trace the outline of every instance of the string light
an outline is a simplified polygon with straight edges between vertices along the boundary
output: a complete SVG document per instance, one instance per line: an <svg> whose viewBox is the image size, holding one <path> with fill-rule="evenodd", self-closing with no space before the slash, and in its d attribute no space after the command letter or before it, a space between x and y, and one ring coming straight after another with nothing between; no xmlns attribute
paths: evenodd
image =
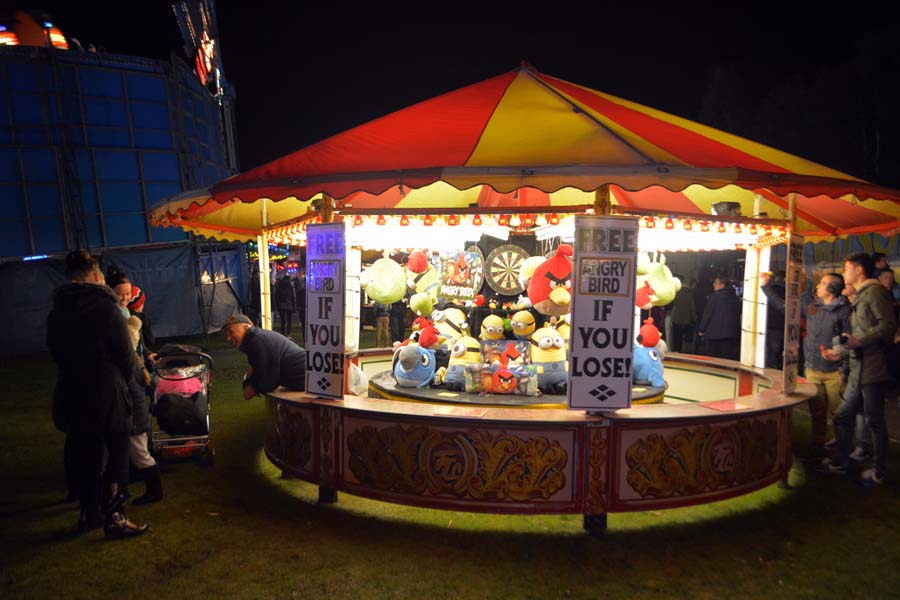
<svg viewBox="0 0 900 600"><path fill-rule="evenodd" d="M724 223L720 222L718 226L717 231L720 233L725 233L726 231L726 227Z"/></svg>
<svg viewBox="0 0 900 600"><path fill-rule="evenodd" d="M526 214L521 217L521 225L524 227L529 227L535 224L534 220L534 216L530 214Z"/></svg>
<svg viewBox="0 0 900 600"><path fill-rule="evenodd" d="M734 226L734 233L738 234L742 233L742 228L740 223L736 223Z"/></svg>
<svg viewBox="0 0 900 600"><path fill-rule="evenodd" d="M479 226L482 225L482 220L479 214L475 214L472 220L472 224L475 226Z"/></svg>
<svg viewBox="0 0 900 600"><path fill-rule="evenodd" d="M498 225L501 226L509 226L510 220L509 221L509 216L504 214L501 214L498 219Z"/></svg>
<svg viewBox="0 0 900 600"><path fill-rule="evenodd" d="M353 224L355 227L362 226L363 224L363 219L361 215L356 215L353 220Z"/></svg>
<svg viewBox="0 0 900 600"><path fill-rule="evenodd" d="M378 215L376 222L376 224L380 226L384 226L386 224L386 220L384 216L385 215Z"/></svg>
<svg viewBox="0 0 900 600"><path fill-rule="evenodd" d="M559 215L555 213L551 213L547 218L547 220L548 224L553 225L558 225L560 221Z"/></svg>
<svg viewBox="0 0 900 600"><path fill-rule="evenodd" d="M685 219L684 222L683 226L685 231L692 231L693 227L692 222L693 221L689 219Z"/></svg>
<svg viewBox="0 0 900 600"><path fill-rule="evenodd" d="M750 234L755 235L759 234L758 233L758 229L756 225L757 224L751 224L749 230Z"/></svg>
<svg viewBox="0 0 900 600"><path fill-rule="evenodd" d="M448 225L451 226L455 226L459 224L459 217L454 214L450 214L448 218Z"/></svg>
<svg viewBox="0 0 900 600"><path fill-rule="evenodd" d="M655 228L656 226L655 219L652 217L646 217L646 228L651 229Z"/></svg>
<svg viewBox="0 0 900 600"><path fill-rule="evenodd" d="M402 226L408 226L410 223L409 219L406 215L402 215L400 219L399 224Z"/></svg>
<svg viewBox="0 0 900 600"><path fill-rule="evenodd" d="M433 224L433 219L431 215L426 215L423 220L423 225L428 226L432 226Z"/></svg>
<svg viewBox="0 0 900 600"><path fill-rule="evenodd" d="M673 219L670 217L666 219L665 224L665 229L668 230L673 230L674 228L674 224Z"/></svg>
<svg viewBox="0 0 900 600"><path fill-rule="evenodd" d="M701 221L701 232L709 232L709 223L706 221Z"/></svg>

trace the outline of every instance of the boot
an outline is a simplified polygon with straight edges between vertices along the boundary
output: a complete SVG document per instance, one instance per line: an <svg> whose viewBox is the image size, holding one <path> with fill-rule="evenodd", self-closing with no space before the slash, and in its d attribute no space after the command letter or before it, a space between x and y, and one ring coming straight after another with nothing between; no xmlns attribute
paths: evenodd
<svg viewBox="0 0 900 600"><path fill-rule="evenodd" d="M141 469L141 473L146 485L146 490L144 494L132 502L133 505L140 505L154 503L161 501L163 497L163 493L160 473L158 465L153 465L152 467Z"/></svg>
<svg viewBox="0 0 900 600"><path fill-rule="evenodd" d="M120 494L116 494L110 501L106 503L106 523L104 527L104 532L106 539L125 539L139 536L146 532L149 528L149 524L138 525L127 519L122 509L125 498Z"/></svg>

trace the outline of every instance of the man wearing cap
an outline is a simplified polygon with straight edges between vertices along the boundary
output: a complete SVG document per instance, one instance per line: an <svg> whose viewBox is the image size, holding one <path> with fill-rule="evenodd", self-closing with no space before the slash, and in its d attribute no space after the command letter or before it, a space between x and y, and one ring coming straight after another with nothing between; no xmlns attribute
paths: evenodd
<svg viewBox="0 0 900 600"><path fill-rule="evenodd" d="M305 390L305 371L306 351L288 338L279 333L254 327L251 320L246 315L238 314L229 318L223 326L222 332L228 343L247 355L250 366L244 378L243 397L248 400L258 394L268 393L281 386L290 390L301 391Z"/></svg>

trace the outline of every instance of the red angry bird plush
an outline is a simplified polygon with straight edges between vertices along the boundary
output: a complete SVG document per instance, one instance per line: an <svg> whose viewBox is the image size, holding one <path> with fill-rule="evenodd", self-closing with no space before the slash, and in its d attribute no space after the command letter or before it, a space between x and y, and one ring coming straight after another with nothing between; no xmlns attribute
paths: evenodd
<svg viewBox="0 0 900 600"><path fill-rule="evenodd" d="M643 286L637 289L635 295L635 305L643 310L649 310L652 306L652 298L654 295L654 291L649 282L644 281Z"/></svg>
<svg viewBox="0 0 900 600"><path fill-rule="evenodd" d="M505 367L502 367L493 374L491 381L491 391L495 393L509 394L515 391L517 383L515 375Z"/></svg>
<svg viewBox="0 0 900 600"><path fill-rule="evenodd" d="M654 348L659 344L661 335L659 330L654 325L654 320L652 317L645 320L643 325L639 330L639 334L637 338L638 342L643 346L649 348Z"/></svg>
<svg viewBox="0 0 900 600"><path fill-rule="evenodd" d="M429 326L433 326L433 322L427 318L422 316L418 316L412 321L411 326L412 331L420 331Z"/></svg>
<svg viewBox="0 0 900 600"><path fill-rule="evenodd" d="M434 325L428 325L419 332L418 343L419 346L433 350L439 348L442 342L446 339Z"/></svg>
<svg viewBox="0 0 900 600"><path fill-rule="evenodd" d="M571 285L573 266L572 262L573 250L572 245L562 244L557 249L555 254L536 268L528 284L527 294L533 308L542 314L550 316L560 316L570 312L571 304Z"/></svg>
<svg viewBox="0 0 900 600"><path fill-rule="evenodd" d="M425 252L417 250L410 253L408 259L406 266L408 270L414 273L423 273L428 267L428 261Z"/></svg>

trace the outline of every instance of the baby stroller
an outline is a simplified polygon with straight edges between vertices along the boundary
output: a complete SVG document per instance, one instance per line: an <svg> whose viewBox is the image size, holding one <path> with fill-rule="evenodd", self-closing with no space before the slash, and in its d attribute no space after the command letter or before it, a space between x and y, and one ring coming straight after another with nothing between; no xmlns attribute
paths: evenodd
<svg viewBox="0 0 900 600"><path fill-rule="evenodd" d="M209 391L213 362L210 356L197 347L179 344L166 344L158 353L160 357L155 367L154 377L155 385L151 410L155 418L155 424L152 434L151 452L159 459L184 459L200 457L205 465L213 465L215 453L209 439Z"/></svg>

